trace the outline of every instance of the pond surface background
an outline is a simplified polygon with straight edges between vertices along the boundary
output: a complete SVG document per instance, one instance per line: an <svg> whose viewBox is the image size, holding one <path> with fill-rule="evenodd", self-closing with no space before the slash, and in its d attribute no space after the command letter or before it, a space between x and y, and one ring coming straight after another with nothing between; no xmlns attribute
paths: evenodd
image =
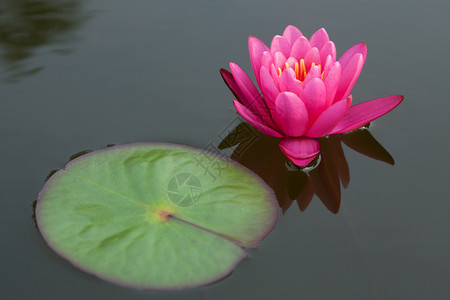
<svg viewBox="0 0 450 300"><path fill-rule="evenodd" d="M450 186L448 182L450 113L449 54L450 4L446 0L418 1L224 1L105 1L8 0L0 3L0 99L1 175L0 230L3 239L1 249L0 294L6 299L341 299L444 299L449 295L448 278L450 245L449 236ZM171 142L204 148L237 117L232 103L233 97L218 74L232 60L251 73L247 44L248 35L255 35L267 44L289 24L297 26L308 37L320 27L325 27L338 49L338 56L354 44L364 40L368 46L368 56L361 75L352 92L354 103L395 94L405 94L405 100L395 110L371 124L370 131L395 159L395 166L370 159L344 147L351 176L349 187L342 190L341 208L337 215L331 214L316 197L304 213L295 204L281 217L277 227L228 278L210 286L184 291L166 292L140 291L110 284L80 271L49 249L34 225L32 204L51 170L62 168L72 154L87 149L99 149L108 144L121 144L143 141Z"/></svg>

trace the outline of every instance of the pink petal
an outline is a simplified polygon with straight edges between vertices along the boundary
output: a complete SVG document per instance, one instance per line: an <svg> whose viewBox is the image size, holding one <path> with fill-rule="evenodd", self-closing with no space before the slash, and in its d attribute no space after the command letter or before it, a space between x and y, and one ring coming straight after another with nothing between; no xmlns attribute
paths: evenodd
<svg viewBox="0 0 450 300"><path fill-rule="evenodd" d="M292 69L295 65L295 63L298 63L297 59L296 59L293 57L289 57L286 62Z"/></svg>
<svg viewBox="0 0 450 300"><path fill-rule="evenodd" d="M248 109L238 101L234 100L234 105L238 113L247 121L258 130L267 135L275 137L282 137L282 135L262 122L260 118L254 114Z"/></svg>
<svg viewBox="0 0 450 300"><path fill-rule="evenodd" d="M338 101L347 97L357 80L361 72L362 68L364 64L364 59L362 53L355 53L345 66L341 65L342 67L341 80L339 85L335 96L335 100Z"/></svg>
<svg viewBox="0 0 450 300"><path fill-rule="evenodd" d="M303 35L300 30L296 27L291 25L288 25L285 29L283 33L283 37L286 38L290 45L293 45L295 41Z"/></svg>
<svg viewBox="0 0 450 300"><path fill-rule="evenodd" d="M317 138L327 135L341 120L345 114L347 110L347 106L348 100L344 99L332 105L322 113L312 125L305 136Z"/></svg>
<svg viewBox="0 0 450 300"><path fill-rule="evenodd" d="M339 62L340 62L342 67L344 68L353 55L357 53L361 53L363 56L363 63L365 62L367 54L367 47L365 43L363 42L362 42L355 45L350 48L339 58Z"/></svg>
<svg viewBox="0 0 450 300"><path fill-rule="evenodd" d="M269 109L261 95L251 80L245 72L236 64L230 63L231 72L240 90L244 97L241 99L243 105L249 109L254 113L260 117L265 123L272 127L275 127L270 114Z"/></svg>
<svg viewBox="0 0 450 300"><path fill-rule="evenodd" d="M269 70L271 65L274 63L274 59L270 51L264 51L261 58L261 66L263 66L268 70ZM256 71L260 72L260 68ZM259 78L259 73L258 76ZM259 85L259 82L258 83Z"/></svg>
<svg viewBox="0 0 450 300"><path fill-rule="evenodd" d="M261 80L260 87L266 103L270 113L272 116L276 114L275 105L275 100L277 99L278 95L280 92L277 85L279 79L277 74L276 77L277 82L274 82L273 78L269 73L265 67L261 67L260 73L259 73ZM274 129L277 125L273 125ZM274 68L275 68L273 64L272 66Z"/></svg>
<svg viewBox="0 0 450 300"><path fill-rule="evenodd" d="M277 88L279 88L279 75L278 70L273 63L270 68L270 74L272 77L273 81Z"/></svg>
<svg viewBox="0 0 450 300"><path fill-rule="evenodd" d="M303 85L309 84L308 83L308 82L315 78L321 78L321 68L319 66L315 66L311 68L308 74L305 79L304 78Z"/></svg>
<svg viewBox="0 0 450 300"><path fill-rule="evenodd" d="M291 47L287 39L281 36L277 35L272 39L270 50L273 55L275 55L276 52L280 52L284 54L285 57L289 57L290 55Z"/></svg>
<svg viewBox="0 0 450 300"><path fill-rule="evenodd" d="M279 144L281 149L286 156L293 161L296 165L301 166L306 166L316 157L320 150L320 142L316 139L304 137L296 138L286 137L281 140Z"/></svg>
<svg viewBox="0 0 450 300"><path fill-rule="evenodd" d="M304 103L308 111L309 119L311 123L316 120L317 117L321 114L325 107L326 101L326 89L324 84L322 80L318 78L314 78L305 86L303 91L300 96L301 99Z"/></svg>
<svg viewBox="0 0 450 300"><path fill-rule="evenodd" d="M242 100L244 97L244 96L237 84L231 73L227 70L222 68L221 70L220 68L220 72L223 79L238 101L242 102Z"/></svg>
<svg viewBox="0 0 450 300"><path fill-rule="evenodd" d="M255 37L251 36L249 36L248 40L249 50L249 54L252 66L253 71L257 82L259 82L259 70L261 66L261 57L263 52L265 51L269 51L269 49L262 41Z"/></svg>
<svg viewBox="0 0 450 300"><path fill-rule="evenodd" d="M279 68L284 69L286 61L286 56L281 52L275 52L274 56L275 60L275 64L276 68Z"/></svg>
<svg viewBox="0 0 450 300"><path fill-rule="evenodd" d="M330 70L332 66L335 62L333 62L331 55L327 56L324 66L322 66L323 74L323 79L326 79Z"/></svg>
<svg viewBox="0 0 450 300"><path fill-rule="evenodd" d="M340 82L341 76L341 67L339 62L336 62L331 68L328 74L324 81L325 86L327 95L326 96L326 107L330 106L334 101L336 92Z"/></svg>
<svg viewBox="0 0 450 300"><path fill-rule="evenodd" d="M230 63L231 72L243 96L242 102L246 107L251 109L254 112L263 116L266 106L259 92L249 77L238 65L234 63Z"/></svg>
<svg viewBox="0 0 450 300"><path fill-rule="evenodd" d="M289 92L281 92L277 98L275 103L276 107L276 112L273 116L275 122L285 135L290 136L298 137L303 135L306 131L308 126L308 114L306 108L304 104L296 94Z"/></svg>
<svg viewBox="0 0 450 300"><path fill-rule="evenodd" d="M403 95L393 95L395 96L390 96L376 99L364 102L351 107L349 109L340 122L332 131L331 134L337 134L351 131L356 129L368 123L385 114L393 109L400 104L403 99Z"/></svg>
<svg viewBox="0 0 450 300"><path fill-rule="evenodd" d="M280 85L280 90L283 91L287 91L292 92L298 95L299 95L302 90L303 90L301 81L297 80L295 72L292 68L287 68L282 74L279 81Z"/></svg>
<svg viewBox="0 0 450 300"><path fill-rule="evenodd" d="M298 60L299 60L305 57L306 53L311 49L310 41L309 43L308 39L303 36L302 36L295 41L291 49L291 51L290 55Z"/></svg>
<svg viewBox="0 0 450 300"><path fill-rule="evenodd" d="M321 61L323 64L326 60L328 55L330 55L334 63L336 60L336 48L333 42L331 41L327 41L320 49L320 53Z"/></svg>
<svg viewBox="0 0 450 300"><path fill-rule="evenodd" d="M311 46L320 49L325 43L329 41L329 37L325 29L323 28L321 28L312 35L309 41L310 41Z"/></svg>
<svg viewBox="0 0 450 300"><path fill-rule="evenodd" d="M261 82L260 87L270 111L274 111L275 105L275 101L277 97L280 92L274 82L273 79L266 68L263 66L260 71L260 78Z"/></svg>
<svg viewBox="0 0 450 300"><path fill-rule="evenodd" d="M315 63L315 65L319 65L321 64L320 55L318 48L314 47L305 55L305 63L306 69L308 72L311 67L312 63Z"/></svg>

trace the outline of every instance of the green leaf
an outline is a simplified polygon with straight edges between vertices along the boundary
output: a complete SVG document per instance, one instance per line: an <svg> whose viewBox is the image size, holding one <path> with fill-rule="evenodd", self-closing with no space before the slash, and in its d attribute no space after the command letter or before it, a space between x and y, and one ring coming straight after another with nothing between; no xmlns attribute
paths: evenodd
<svg viewBox="0 0 450 300"><path fill-rule="evenodd" d="M201 150L177 145L154 143L139 143L108 148L84 155L72 161L50 178L39 195L36 210L37 223L44 238L52 249L78 267L103 279L127 286L156 289L172 289L198 286L218 280L231 272L240 260L247 256L242 247L255 247L274 227L278 217L279 209L272 190L256 175L238 164Z"/></svg>

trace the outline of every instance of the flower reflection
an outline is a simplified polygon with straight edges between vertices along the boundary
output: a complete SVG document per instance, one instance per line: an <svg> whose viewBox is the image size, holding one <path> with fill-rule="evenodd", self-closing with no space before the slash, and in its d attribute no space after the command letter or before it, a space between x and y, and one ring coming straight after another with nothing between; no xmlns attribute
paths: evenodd
<svg viewBox="0 0 450 300"><path fill-rule="evenodd" d="M30 67L26 66L28 60L38 52L38 48L51 44L63 45L73 38L71 34L86 18L80 15L82 2L73 0L5 0L0 2L0 46L2 49L1 59L7 64L5 68L9 75L6 80L10 82L15 82L21 77L35 74L41 71L45 67L41 66ZM63 48L53 49L53 53L66 54L72 51L65 46Z"/></svg>
<svg viewBox="0 0 450 300"><path fill-rule="evenodd" d="M375 139L367 129L363 128L346 134L332 135L320 139L321 147L320 157L316 160L313 168L306 168L300 169L291 164L278 145L280 139L264 135L247 123L243 122L234 128L222 141L218 148L222 150L229 148L234 148L231 158L257 173L267 184L271 186L276 194L280 206L284 213L296 200L300 211L305 211L315 194L331 213L335 213L339 211L341 199L341 187L346 188L350 181L350 171L342 147L342 143L354 150L364 155L393 165L394 161L392 157ZM236 132L240 132L239 139L236 139ZM247 131L247 139L243 133ZM256 134L258 138L254 139Z"/></svg>

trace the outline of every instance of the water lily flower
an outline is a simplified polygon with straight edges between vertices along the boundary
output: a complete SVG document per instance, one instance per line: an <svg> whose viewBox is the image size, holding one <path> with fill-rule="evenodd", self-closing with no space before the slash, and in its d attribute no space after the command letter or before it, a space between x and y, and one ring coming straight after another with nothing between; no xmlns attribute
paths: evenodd
<svg viewBox="0 0 450 300"><path fill-rule="evenodd" d="M336 48L324 28L319 29L308 40L296 26L288 25L281 36L277 35L272 39L270 48L257 38L250 35L248 41L250 58L255 78L260 89L260 93L248 75L236 63L230 63L231 72L221 68L222 77L235 96L234 105L238 113L247 121L264 134L275 137L282 137L279 145L284 154L297 165L304 166L310 163L320 152L320 142L316 139L326 135L345 133L356 129L370 122L395 108L403 99L403 95L397 95L375 99L352 106L352 96L350 92L359 76L366 58L367 50L365 43L360 43L350 47L337 61L336 56Z"/></svg>

